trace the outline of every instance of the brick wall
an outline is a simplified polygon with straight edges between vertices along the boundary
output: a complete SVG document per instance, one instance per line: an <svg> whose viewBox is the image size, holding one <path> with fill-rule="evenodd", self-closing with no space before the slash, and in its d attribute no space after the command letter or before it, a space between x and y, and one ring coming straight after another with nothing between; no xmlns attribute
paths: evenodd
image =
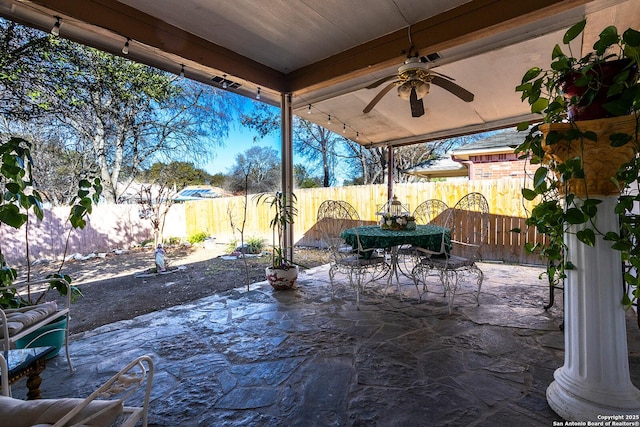
<svg viewBox="0 0 640 427"><path fill-rule="evenodd" d="M534 170L531 165L527 165L525 160L518 160L515 155L511 154L500 154L477 156L470 156L470 159L473 163L473 179L477 180L484 179L517 178L525 177L525 165L530 173Z"/></svg>

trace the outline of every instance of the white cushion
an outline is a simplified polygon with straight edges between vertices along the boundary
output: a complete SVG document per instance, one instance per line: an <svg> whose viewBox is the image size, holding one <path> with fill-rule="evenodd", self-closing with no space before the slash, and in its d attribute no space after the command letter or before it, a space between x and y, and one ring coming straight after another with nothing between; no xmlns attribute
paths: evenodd
<svg viewBox="0 0 640 427"><path fill-rule="evenodd" d="M0 396L0 419L3 427L31 427L37 425L50 425L54 424L75 407L82 403L83 399L77 398L55 399L45 399L25 401L4 396ZM103 400L94 400L76 416L72 419L70 424L75 423L103 409L108 408L105 412L89 422L86 426L99 427L107 427L122 413L123 407L122 402Z"/></svg>

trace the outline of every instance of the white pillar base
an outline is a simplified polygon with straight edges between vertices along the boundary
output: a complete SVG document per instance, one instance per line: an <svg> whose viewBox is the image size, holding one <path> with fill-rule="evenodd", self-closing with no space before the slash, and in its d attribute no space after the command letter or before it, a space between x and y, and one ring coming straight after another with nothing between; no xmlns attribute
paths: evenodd
<svg viewBox="0 0 640 427"><path fill-rule="evenodd" d="M569 251L570 261L576 266L576 270L568 270L565 285L565 356L564 365L553 373L555 380L547 389L547 400L551 408L565 420L578 421L603 421L598 416L609 415L640 414L640 391L630 382L625 314L622 304L622 267L620 253L612 249L610 242L598 239L594 248L578 242L575 233L580 229L573 227L565 236ZM598 207L598 216L595 220L597 228L602 231L619 231L618 219L614 212L617 197L602 197L603 201Z"/></svg>
<svg viewBox="0 0 640 427"><path fill-rule="evenodd" d="M632 386L627 385L622 387L614 393L609 394L601 393L596 390L588 389L586 383L578 384L565 374L563 368L558 368L554 374L555 380L547 387L546 394L548 403L552 410L564 419L574 421L603 421L602 416L613 415L640 415L640 390Z"/></svg>

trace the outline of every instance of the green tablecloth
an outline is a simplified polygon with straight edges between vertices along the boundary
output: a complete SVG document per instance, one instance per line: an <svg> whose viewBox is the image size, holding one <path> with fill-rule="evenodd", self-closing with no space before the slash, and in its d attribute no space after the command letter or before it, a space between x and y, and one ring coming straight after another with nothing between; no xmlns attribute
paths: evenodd
<svg viewBox="0 0 640 427"><path fill-rule="evenodd" d="M450 230L444 227L433 225L418 225L415 230L384 230L377 226L363 226L346 229L340 234L346 243L355 248L357 247L356 230L363 249L378 248L386 248L403 245L412 245L417 246L437 252L440 251L443 235L445 232L445 246L448 252L450 245Z"/></svg>

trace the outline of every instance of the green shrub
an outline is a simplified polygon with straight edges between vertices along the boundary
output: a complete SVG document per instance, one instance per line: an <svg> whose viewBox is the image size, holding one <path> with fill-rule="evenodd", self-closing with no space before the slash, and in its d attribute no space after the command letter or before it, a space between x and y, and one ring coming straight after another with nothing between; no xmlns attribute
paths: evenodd
<svg viewBox="0 0 640 427"><path fill-rule="evenodd" d="M238 245L238 241L236 240L232 240L234 241L230 241L225 248L225 252L227 253L231 253L234 252Z"/></svg>
<svg viewBox="0 0 640 427"><path fill-rule="evenodd" d="M181 244L182 240L181 238L177 237L169 237L168 241L166 242L170 245L177 245Z"/></svg>
<svg viewBox="0 0 640 427"><path fill-rule="evenodd" d="M256 237L249 237L246 242L246 243L248 247L248 252L251 254L257 254L261 253L263 249L265 244L264 239Z"/></svg>
<svg viewBox="0 0 640 427"><path fill-rule="evenodd" d="M209 238L209 233L202 231L189 236L189 241L191 244L202 243L208 236Z"/></svg>
<svg viewBox="0 0 640 427"><path fill-rule="evenodd" d="M140 244L141 247L146 247L144 246L152 245L154 243L154 239L147 239L143 241Z"/></svg>
<svg viewBox="0 0 640 427"><path fill-rule="evenodd" d="M256 237L249 237L244 243L247 247L247 253L252 254L257 254L261 253L265 245L264 239ZM237 240L233 240L227 244L226 249L225 249L227 253L231 253L235 251L240 246L240 242Z"/></svg>

